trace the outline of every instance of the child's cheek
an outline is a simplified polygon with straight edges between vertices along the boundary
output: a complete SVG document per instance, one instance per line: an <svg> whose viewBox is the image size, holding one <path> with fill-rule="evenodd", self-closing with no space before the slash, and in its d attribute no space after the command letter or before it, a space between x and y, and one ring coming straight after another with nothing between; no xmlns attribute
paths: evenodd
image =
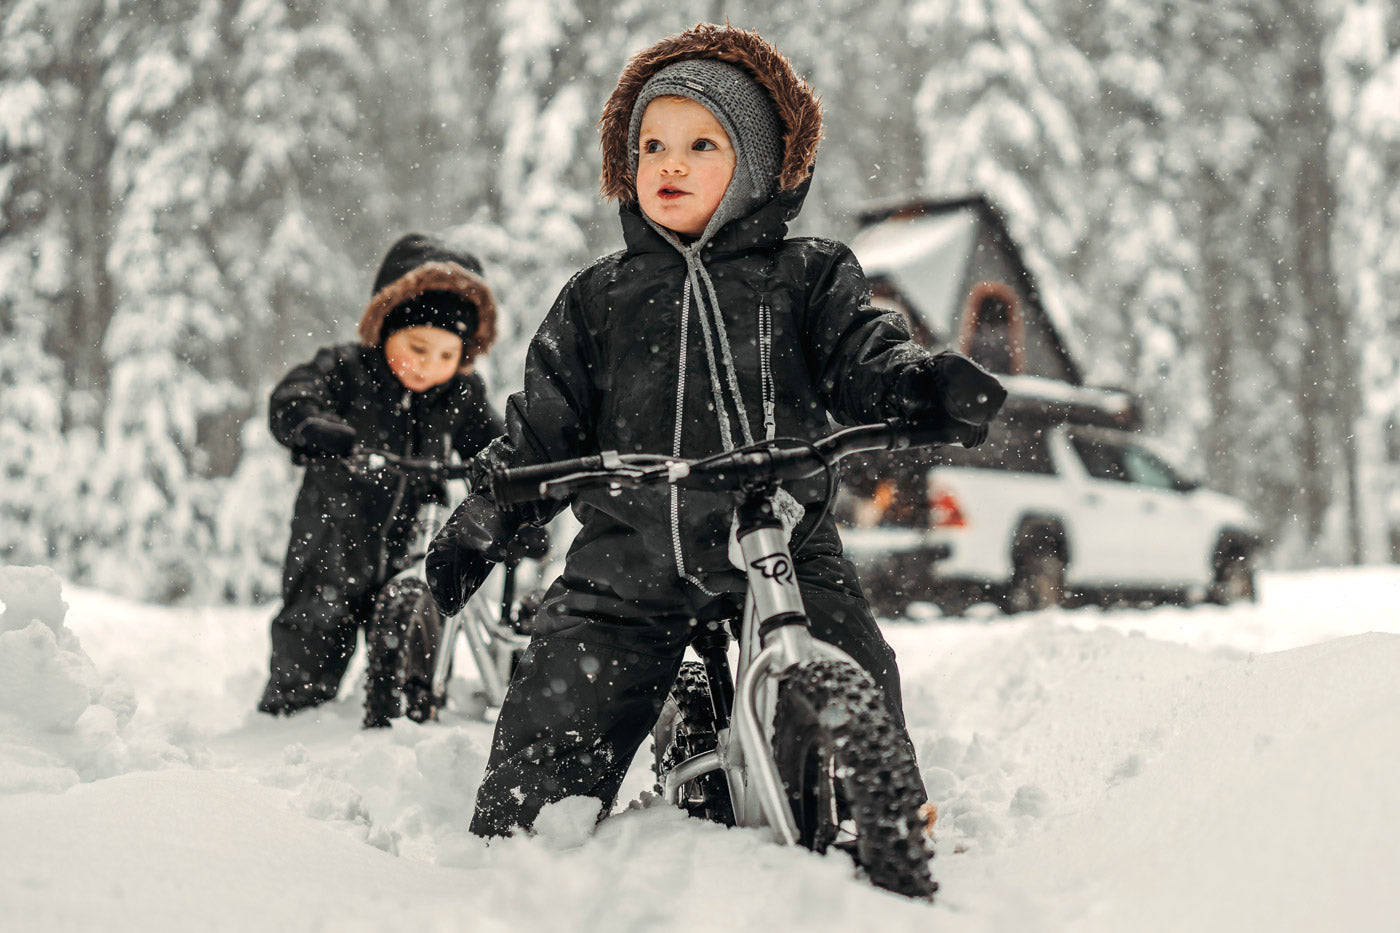
<svg viewBox="0 0 1400 933"><path fill-rule="evenodd" d="M412 357L388 354L387 361L391 370L397 378L406 383L418 375L416 362Z"/></svg>

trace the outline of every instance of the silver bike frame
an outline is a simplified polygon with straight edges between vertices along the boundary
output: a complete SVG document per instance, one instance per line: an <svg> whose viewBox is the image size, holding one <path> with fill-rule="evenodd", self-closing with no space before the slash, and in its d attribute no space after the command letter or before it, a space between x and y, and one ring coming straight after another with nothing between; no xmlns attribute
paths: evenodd
<svg viewBox="0 0 1400 933"><path fill-rule="evenodd" d="M668 772L664 780L664 797L679 806L682 786L709 772L721 770L726 774L737 825L748 827L770 826L779 844L797 844L798 833L774 759L771 728L779 678L791 665L822 659L833 658L855 663L844 651L811 635L807 622L785 530L775 527L759 527L738 536L748 581L741 627L733 714L730 727L720 731L716 750L695 756ZM765 621L795 612L803 621L776 627L760 642L759 632Z"/></svg>
<svg viewBox="0 0 1400 933"><path fill-rule="evenodd" d="M434 667L432 687L435 697L444 695L458 634L464 634L480 677L487 702L492 707L499 708L503 703L507 687L510 659L513 652L526 646L530 639L501 624L497 616L500 607L478 590L460 612L444 620L441 640Z"/></svg>
<svg viewBox="0 0 1400 933"><path fill-rule="evenodd" d="M528 644L529 638L515 632L496 618L500 608L479 589L462 610L450 617L444 618L432 674L431 687L434 697L444 697L458 637L465 635L489 705L498 709L504 700L512 652ZM432 501L420 515L420 532L424 537L415 560L394 579L412 578L426 581L425 557L428 543L436 532L441 505Z"/></svg>

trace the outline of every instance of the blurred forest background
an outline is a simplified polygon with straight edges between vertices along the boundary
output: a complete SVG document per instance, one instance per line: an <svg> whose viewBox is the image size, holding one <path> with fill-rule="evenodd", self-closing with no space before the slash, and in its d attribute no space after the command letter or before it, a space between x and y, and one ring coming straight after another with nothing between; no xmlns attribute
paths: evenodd
<svg viewBox="0 0 1400 933"><path fill-rule="evenodd" d="M47 564L74 581L150 600L260 600L274 597L296 475L263 421L270 384L319 345L351 338L381 254L395 236L413 229L440 234L481 256L506 312L501 342L485 373L501 399L518 384L523 345L571 270L621 244L614 210L599 199L596 117L628 54L698 20L731 21L774 40L823 95L828 121L815 184L796 232L850 238L856 210L867 201L984 192L1002 207L1046 293L1071 319L1092 381L1127 386L1145 398L1150 430L1168 439L1210 484L1248 499L1268 523L1274 564L1291 566L1394 559L1400 397L1400 11L1395 0L853 0L671 3L660 0L4 0L0 23L0 560Z"/></svg>

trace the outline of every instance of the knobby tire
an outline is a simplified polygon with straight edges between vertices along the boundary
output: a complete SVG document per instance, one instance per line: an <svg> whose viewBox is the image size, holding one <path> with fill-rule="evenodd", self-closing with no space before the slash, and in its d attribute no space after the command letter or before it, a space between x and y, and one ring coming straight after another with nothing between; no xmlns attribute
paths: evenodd
<svg viewBox="0 0 1400 933"><path fill-rule="evenodd" d="M425 582L415 579L390 581L377 597L366 637L368 660L364 728L387 727L392 719L406 714L418 723L434 717L440 698L433 697L431 687L434 660L441 636L442 622Z"/></svg>
<svg viewBox="0 0 1400 933"><path fill-rule="evenodd" d="M821 853L834 846L848 851L876 886L910 897L929 898L938 888L929 871L933 850L924 833L925 822L918 810L927 801L914 756L885 706L880 689L865 672L846 662L821 660L797 665L781 680L774 717L774 749L777 768L793 812L801 844Z"/></svg>
<svg viewBox="0 0 1400 933"><path fill-rule="evenodd" d="M683 663L654 731L654 772L657 778L656 793L664 793L664 777L670 770L693 756L716 749L718 729L704 664L689 661ZM680 804L690 815L732 826L735 821L726 775L717 769L686 784L681 791Z"/></svg>

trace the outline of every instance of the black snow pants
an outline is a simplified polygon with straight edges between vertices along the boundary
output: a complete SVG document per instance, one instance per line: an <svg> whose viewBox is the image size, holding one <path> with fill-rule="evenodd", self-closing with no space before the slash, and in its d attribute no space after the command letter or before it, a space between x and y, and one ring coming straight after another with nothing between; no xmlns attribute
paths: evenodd
<svg viewBox="0 0 1400 933"><path fill-rule="evenodd" d="M269 678L258 706L261 712L283 715L334 700L356 646L359 629L370 619L378 587L359 594L336 594L332 600L321 596L319 587L286 604L270 624L271 645Z"/></svg>
<svg viewBox="0 0 1400 933"><path fill-rule="evenodd" d="M547 634L534 635L512 679L498 719L484 779L479 789L470 829L478 836L500 836L532 825L542 807L570 796L597 797L604 813L611 808L634 755L650 733L679 670L685 648L700 633L742 612L741 596L728 596L688 605L653 605L623 600L595 587L583 594L558 583L542 609ZM804 560L798 567L798 579L814 636L842 648L881 686L895 722L904 729L899 677L893 652L881 634L850 564L842 558L823 556Z"/></svg>

